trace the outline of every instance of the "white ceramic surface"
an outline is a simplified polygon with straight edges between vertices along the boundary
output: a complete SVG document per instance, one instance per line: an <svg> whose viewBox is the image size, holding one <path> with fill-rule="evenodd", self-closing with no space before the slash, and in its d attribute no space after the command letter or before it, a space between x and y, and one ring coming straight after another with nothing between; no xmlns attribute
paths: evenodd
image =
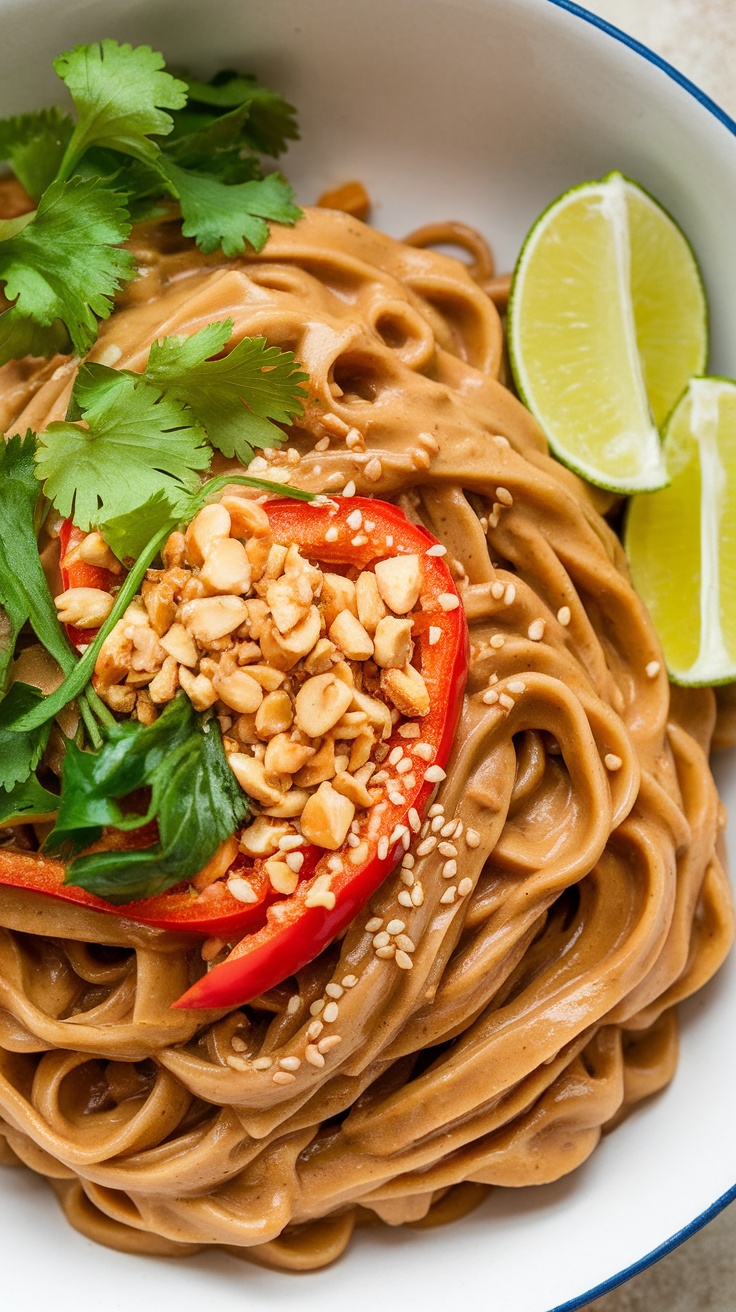
<svg viewBox="0 0 736 1312"><path fill-rule="evenodd" d="M345 177L361 176L376 201L375 221L396 235L432 218L456 217L476 224L490 236L502 267L510 266L529 223L556 194L575 183L617 167L642 181L679 219L696 244L712 305L713 368L736 374L736 260L733 254L733 216L736 211L736 141L732 128L666 70L553 0L193 0L0 0L0 114L48 102L57 94L50 58L74 42L110 35L163 48L169 57L208 72L224 65L251 68L287 92L298 106L304 136L285 165L304 202ZM736 970L733 964L683 1010L682 1058L675 1082L607 1139L583 1168L561 1183L534 1191L499 1190L465 1222L427 1234L382 1228L358 1236L346 1259L328 1271L300 1278L277 1275L216 1254L181 1262L131 1258L96 1247L67 1228L47 1187L24 1172L0 1173L1 1303L4 1312L34 1312L45 1303L62 1312L100 1304L109 1312L150 1312L161 1305L306 1312L347 1307L353 1312L418 1303L429 1312L460 1300L504 1312L542 1312L578 1305L696 1222L733 1188L736 1177L733 1090L736 1085ZM718 765L723 794L736 805L736 762Z"/></svg>

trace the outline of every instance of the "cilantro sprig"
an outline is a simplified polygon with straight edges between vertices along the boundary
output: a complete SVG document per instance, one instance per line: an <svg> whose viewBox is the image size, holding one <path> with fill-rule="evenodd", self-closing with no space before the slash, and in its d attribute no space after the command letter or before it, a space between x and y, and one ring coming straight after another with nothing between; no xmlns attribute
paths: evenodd
<svg viewBox="0 0 736 1312"><path fill-rule="evenodd" d="M290 187L278 172L263 176L261 153L278 154L297 133L292 108L283 98L249 78L227 73L208 84L178 78L166 71L163 56L147 46L134 47L109 39L80 46L59 56L53 66L72 97L73 116L53 108L0 120L0 157L10 163L37 207L20 219L0 221L0 280L10 307L0 314L0 363L29 354L50 356L59 351L86 353L95 340L99 321L110 315L115 293L136 274L132 255L121 248L130 234L132 219L159 209L163 199L179 201L184 232L208 253L221 248L227 257L264 246L271 222L294 224L300 215Z"/></svg>
<svg viewBox="0 0 736 1312"><path fill-rule="evenodd" d="M232 334L232 321L214 322L187 338L171 336L153 344L145 370L141 374L86 362L78 370L66 420L52 423L38 438L37 475L55 508L84 530L97 526L120 558L137 555L157 527L182 510L200 484L199 473L209 465L214 448L247 466L256 447L271 447L285 439L277 423L289 423L302 413L306 374L299 369L292 353L268 346L265 338L245 338L220 357Z"/></svg>

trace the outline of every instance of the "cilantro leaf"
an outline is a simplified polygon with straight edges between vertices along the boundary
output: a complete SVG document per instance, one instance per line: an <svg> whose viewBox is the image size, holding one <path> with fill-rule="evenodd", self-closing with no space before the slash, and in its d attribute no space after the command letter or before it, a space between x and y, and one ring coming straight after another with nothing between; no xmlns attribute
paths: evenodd
<svg viewBox="0 0 736 1312"><path fill-rule="evenodd" d="M59 797L42 787L35 775L31 775L28 779L15 785L10 791L0 791L0 827L51 819L56 813L59 803Z"/></svg>
<svg viewBox="0 0 736 1312"><path fill-rule="evenodd" d="M15 682L0 705L0 787L9 792L16 784L24 782L38 765L48 742L50 722L20 734L5 727L5 722L23 714L42 698L41 692L36 688L21 682Z"/></svg>
<svg viewBox="0 0 736 1312"><path fill-rule="evenodd" d="M173 120L165 109L181 109L186 102L186 85L165 72L163 56L147 46L134 47L107 39L99 42L78 46L56 58L54 68L71 93L77 115L77 122L61 166L61 176L68 176L86 150L94 145L107 147L143 160L154 158L158 152L158 146L149 140L150 135L167 135L173 127Z"/></svg>
<svg viewBox="0 0 736 1312"><path fill-rule="evenodd" d="M12 327L27 333L29 320L43 329L54 329L60 319L66 327L75 353L83 354L95 341L98 318L108 318L114 294L123 283L135 275L133 255L116 247L129 235L130 225L122 198L114 191L101 189L96 179L73 178L67 182L52 182L42 197L34 218L19 232L0 243L0 280L5 281L5 296L14 303L1 317ZM7 341L0 362L15 356Z"/></svg>
<svg viewBox="0 0 736 1312"><path fill-rule="evenodd" d="M74 127L73 120L55 107L0 120L0 158L10 164L16 176L32 198L36 201L55 178Z"/></svg>
<svg viewBox="0 0 736 1312"><path fill-rule="evenodd" d="M59 512L83 529L129 512L160 493L177 505L200 485L196 471L206 468L212 456L202 429L184 403L143 379L93 363L82 366L77 396L86 427L67 421L52 423L38 439L37 478L45 480L44 491Z"/></svg>
<svg viewBox="0 0 736 1312"><path fill-rule="evenodd" d="M235 456L245 465L253 458L253 447L273 446L284 440L284 433L271 421L287 424L302 413L304 390L301 385L309 376L295 365L294 354L268 345L265 338L245 338L220 359L207 358L222 351L232 333L232 322L213 323L188 338L170 337L152 345L145 376L186 402L205 430L212 445L230 458Z"/></svg>
<svg viewBox="0 0 736 1312"><path fill-rule="evenodd" d="M165 491L159 490L143 504L97 524L106 543L121 561L139 556L149 541L167 523L172 530L176 525L178 518L177 506Z"/></svg>
<svg viewBox="0 0 736 1312"><path fill-rule="evenodd" d="M226 256L231 257L243 253L247 242L256 252L262 249L269 235L267 219L292 226L301 216L301 211L293 202L293 190L280 174L274 172L263 179L228 185L214 178L181 167L162 156L160 167L173 193L180 202L183 221L182 231L185 236L194 238L203 253L210 253L220 248Z"/></svg>
<svg viewBox="0 0 736 1312"><path fill-rule="evenodd" d="M34 515L40 491L35 474L35 443L33 434L27 433L24 439L17 435L5 444L0 443L0 522L2 529L0 536L0 596L10 623L9 643L0 650L0 690L4 686L17 635L24 623L29 619L38 638L67 674L74 667L75 660L59 624L39 555L34 522Z"/></svg>
<svg viewBox="0 0 736 1312"><path fill-rule="evenodd" d="M104 747L96 754L81 751L71 744L63 769L62 791L57 822L46 844L51 851L70 843L77 850L97 840L105 825L128 831L156 819L160 838L154 846L140 850L90 853L72 861L64 880L118 904L151 896L197 874L249 812L249 803L228 766L217 721L197 716L187 698L180 692L151 727L129 722L106 730ZM146 785L151 788L151 803L145 815L127 814L118 803L132 792Z"/></svg>
<svg viewBox="0 0 736 1312"><path fill-rule="evenodd" d="M184 76L189 95L188 105L183 114L176 116L176 132L183 131L182 121L198 112L195 106L205 106L222 111L240 107L247 109L248 117L244 132L245 142L262 153L275 157L286 149L288 141L299 139L294 107L280 94L258 85L255 78L224 70L209 84Z"/></svg>

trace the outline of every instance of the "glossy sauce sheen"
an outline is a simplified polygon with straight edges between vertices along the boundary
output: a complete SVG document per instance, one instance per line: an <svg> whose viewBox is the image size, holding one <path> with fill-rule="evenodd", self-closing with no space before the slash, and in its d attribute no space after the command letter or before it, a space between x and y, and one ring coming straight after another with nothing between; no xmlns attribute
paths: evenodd
<svg viewBox="0 0 736 1312"><path fill-rule="evenodd" d="M236 336L261 334L294 352L310 375L310 400L302 426L289 436L300 463L280 454L269 467L311 491L339 491L352 479L358 493L394 501L442 541L467 611L471 641L470 677L452 759L438 795L446 819L463 825L421 857L412 838L413 867L392 873L338 943L256 1004L222 1017L170 1009L192 978L196 952L189 940L11 889L0 888L0 1046L7 1055L0 1080L0 1116L9 1154L51 1178L74 1225L113 1247L148 1253L183 1254L213 1243L291 1270L320 1266L342 1252L357 1221L373 1215L390 1224L429 1224L463 1214L494 1184L518 1186L555 1180L585 1160L606 1128L672 1077L678 1052L675 1004L711 978L733 940L732 907L722 863L723 815L706 759L716 714L711 691L670 692L664 673L646 674L662 656L648 618L630 585L620 545L596 510L595 493L549 458L536 423L503 384L502 329L495 307L460 262L392 240L335 211L310 210L293 230L275 228L262 255L229 263L200 257L165 228L138 231L136 253L143 271L103 330L91 358L140 370L153 340L231 316ZM75 365L56 360L38 372L19 364L4 369L3 425L11 431L42 427L65 412ZM376 955L375 925L401 920L415 947L411 970ZM332 414L364 435L365 452L334 435L328 450L314 451ZM408 908L399 895L420 884L424 900ZM305 1055L335 1034L321 1064Z"/></svg>

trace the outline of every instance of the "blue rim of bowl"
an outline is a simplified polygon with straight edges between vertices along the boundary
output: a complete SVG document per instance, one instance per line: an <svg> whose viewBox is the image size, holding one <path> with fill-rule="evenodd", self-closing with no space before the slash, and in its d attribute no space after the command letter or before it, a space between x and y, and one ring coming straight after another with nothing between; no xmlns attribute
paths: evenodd
<svg viewBox="0 0 736 1312"><path fill-rule="evenodd" d="M608 35L657 68L678 84L717 119L736 138L736 121L699 87L671 64L638 40L602 18L570 0L546 0L556 7L567 12ZM588 1291L552 1308L548 1312L573 1312L584 1307L594 1299L603 1296L656 1263L704 1227L731 1203L736 1201L736 1184L691 1222L642 1258Z"/></svg>

